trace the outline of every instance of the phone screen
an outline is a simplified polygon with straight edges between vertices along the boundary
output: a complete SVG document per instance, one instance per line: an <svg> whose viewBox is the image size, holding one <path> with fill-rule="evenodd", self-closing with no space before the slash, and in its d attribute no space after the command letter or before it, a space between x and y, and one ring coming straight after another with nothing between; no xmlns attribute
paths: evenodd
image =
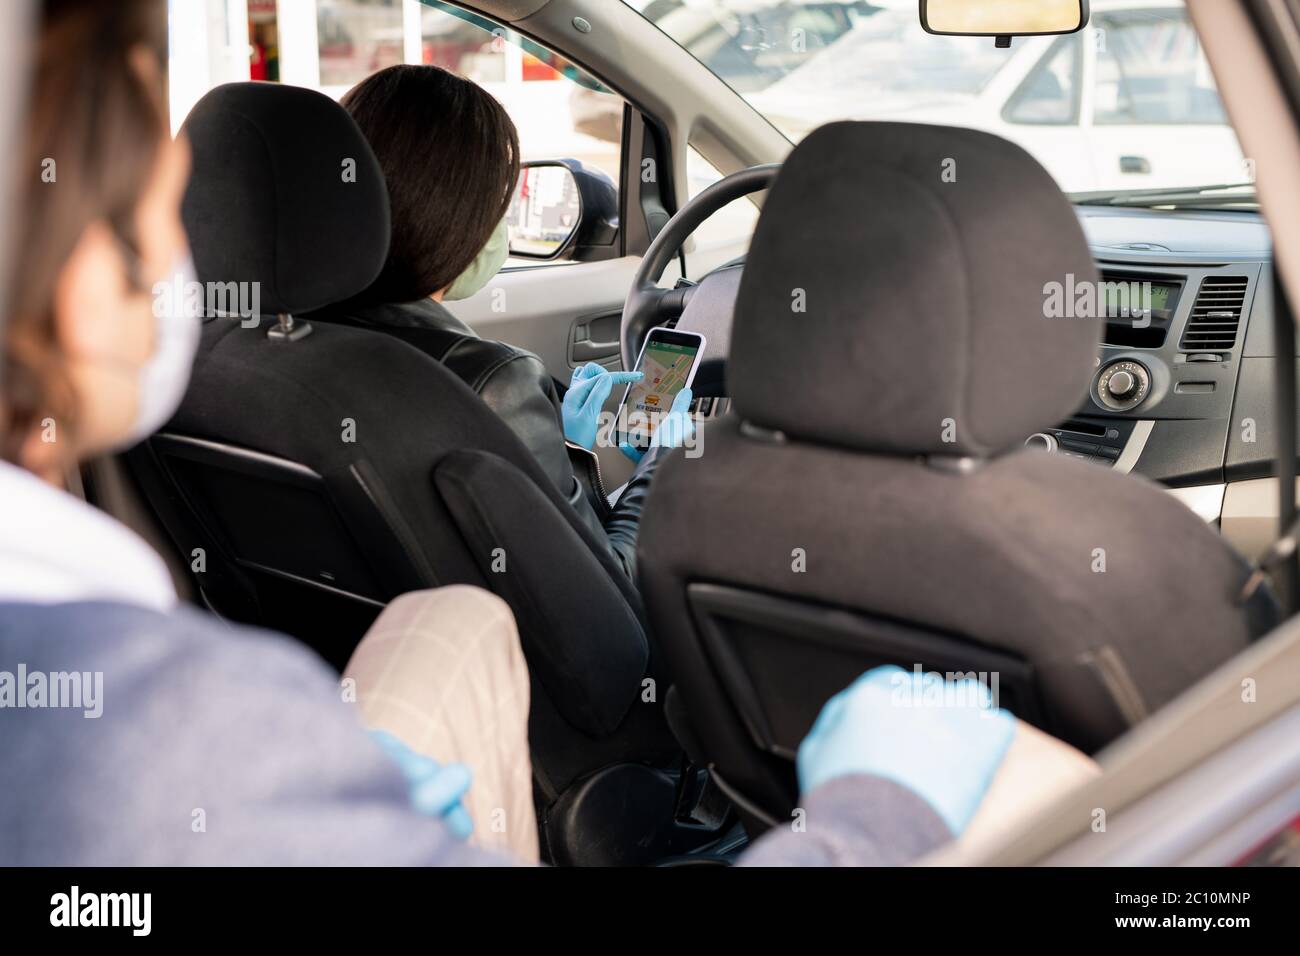
<svg viewBox="0 0 1300 956"><path fill-rule="evenodd" d="M624 440L641 449L648 447L655 428L670 409L676 395L690 383L703 340L697 335L652 329L636 370L644 372L642 380L629 385L621 409Z"/></svg>

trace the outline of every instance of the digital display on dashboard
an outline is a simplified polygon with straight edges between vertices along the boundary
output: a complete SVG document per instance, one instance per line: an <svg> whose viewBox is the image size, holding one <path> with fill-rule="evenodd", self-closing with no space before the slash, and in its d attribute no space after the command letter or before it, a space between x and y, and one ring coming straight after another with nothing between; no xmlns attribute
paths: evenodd
<svg viewBox="0 0 1300 956"><path fill-rule="evenodd" d="M1098 300L1106 320L1104 340L1107 344L1135 348L1158 348L1163 345L1182 291L1183 282L1162 277L1158 278L1136 274L1110 273L1103 276Z"/></svg>
<svg viewBox="0 0 1300 956"><path fill-rule="evenodd" d="M1136 316L1153 313L1157 314L1170 312L1176 303L1180 285L1176 283L1156 282L1123 278L1110 278L1103 281L1102 286L1104 308L1106 316Z"/></svg>

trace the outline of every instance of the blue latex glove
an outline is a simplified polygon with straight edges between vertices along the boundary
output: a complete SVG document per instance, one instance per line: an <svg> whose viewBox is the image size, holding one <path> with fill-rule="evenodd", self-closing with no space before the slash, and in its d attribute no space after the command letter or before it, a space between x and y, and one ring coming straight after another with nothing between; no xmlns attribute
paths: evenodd
<svg viewBox="0 0 1300 956"><path fill-rule="evenodd" d="M679 448L694 434L695 428L694 422L689 413L689 407L693 399L692 389L684 388L675 396L669 412L662 419L652 434L650 447ZM639 463L645 454L641 449L625 442L620 444L620 451L635 463Z"/></svg>
<svg viewBox="0 0 1300 956"><path fill-rule="evenodd" d="M594 448L597 435L599 415L614 386L626 384L641 380L645 374L641 372L612 372L595 363L588 363L574 371L569 388L562 401L562 414L564 433L567 440L590 450Z"/></svg>
<svg viewBox="0 0 1300 956"><path fill-rule="evenodd" d="M797 767L802 792L806 794L832 778L852 774L869 774L887 778L911 789L934 808L956 836L963 831L977 809L1013 738L1016 719L1005 710L992 708L988 688L973 679L945 683L938 675L916 674L894 666L874 668L828 702L798 750ZM942 685L944 703L926 702L925 691L936 698Z"/></svg>
<svg viewBox="0 0 1300 956"><path fill-rule="evenodd" d="M407 778L412 806L422 814L441 819L451 833L462 840L467 839L473 831L473 822L468 812L460 801L469 788L472 780L470 769L461 764L440 765L431 758L417 753L387 731L374 730L370 733L390 758L394 760Z"/></svg>

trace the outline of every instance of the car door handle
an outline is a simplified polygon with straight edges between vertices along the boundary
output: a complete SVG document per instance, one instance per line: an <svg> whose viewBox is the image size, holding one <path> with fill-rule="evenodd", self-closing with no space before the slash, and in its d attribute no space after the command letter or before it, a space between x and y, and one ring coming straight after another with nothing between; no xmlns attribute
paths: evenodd
<svg viewBox="0 0 1300 956"><path fill-rule="evenodd" d="M1124 155L1119 158L1120 172L1128 174L1149 174L1151 171L1151 165L1149 161L1146 157L1135 155Z"/></svg>
<svg viewBox="0 0 1300 956"><path fill-rule="evenodd" d="M573 361L578 362L594 361L608 358L619 352L620 346L619 341L605 342L598 342L589 340L574 342L571 350Z"/></svg>

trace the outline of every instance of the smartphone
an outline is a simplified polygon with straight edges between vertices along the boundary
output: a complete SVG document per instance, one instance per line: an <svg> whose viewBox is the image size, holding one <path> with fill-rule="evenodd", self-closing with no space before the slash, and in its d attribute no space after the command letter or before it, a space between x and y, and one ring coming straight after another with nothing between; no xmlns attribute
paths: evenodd
<svg viewBox="0 0 1300 956"><path fill-rule="evenodd" d="M704 352L706 340L701 334L657 327L650 330L633 371L643 371L644 378L628 385L618 412L617 422L619 443L626 443L643 451L649 448L655 428L668 413L678 392L691 386Z"/></svg>

